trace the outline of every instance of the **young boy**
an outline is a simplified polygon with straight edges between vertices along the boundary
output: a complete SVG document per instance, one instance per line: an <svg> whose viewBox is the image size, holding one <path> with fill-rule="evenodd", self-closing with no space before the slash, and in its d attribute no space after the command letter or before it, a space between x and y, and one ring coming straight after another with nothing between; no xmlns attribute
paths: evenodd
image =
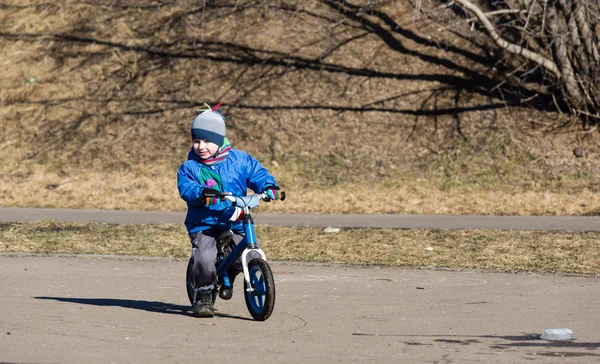
<svg viewBox="0 0 600 364"><path fill-rule="evenodd" d="M192 255L190 259L187 280L188 288L194 292L192 301L193 313L195 317L214 317L212 294L217 277L215 262L217 254L216 242L215 238L219 231L231 229L234 233L234 241L237 245L242 239L243 225L242 227L243 210L239 207L234 207L229 201L223 201L207 206L205 196L223 192L230 192L239 196L246 196L248 187L258 193L266 192L274 199L278 199L279 193L275 193L279 188L273 176L255 159L243 151L232 149L226 136L225 118L219 113L209 107L194 119L191 128L192 146L186 161L178 168L178 188L181 198L186 201L188 209L185 222L192 243ZM241 273L241 264L234 264L235 268L228 272L231 283L237 274ZM222 288L218 295L224 299L231 299L232 290Z"/></svg>

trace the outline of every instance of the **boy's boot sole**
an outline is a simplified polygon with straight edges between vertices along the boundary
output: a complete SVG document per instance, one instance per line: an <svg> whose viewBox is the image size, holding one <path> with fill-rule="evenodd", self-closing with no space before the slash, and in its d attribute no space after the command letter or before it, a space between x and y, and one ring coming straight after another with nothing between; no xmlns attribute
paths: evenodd
<svg viewBox="0 0 600 364"><path fill-rule="evenodd" d="M212 294L212 290L201 290L196 293L196 300L193 306L193 315L196 317L214 317L215 313L214 312Z"/></svg>
<svg viewBox="0 0 600 364"><path fill-rule="evenodd" d="M205 318L209 318L214 317L215 313L213 307L208 305L204 305L200 304L198 302L194 305L193 310L193 315L196 317Z"/></svg>

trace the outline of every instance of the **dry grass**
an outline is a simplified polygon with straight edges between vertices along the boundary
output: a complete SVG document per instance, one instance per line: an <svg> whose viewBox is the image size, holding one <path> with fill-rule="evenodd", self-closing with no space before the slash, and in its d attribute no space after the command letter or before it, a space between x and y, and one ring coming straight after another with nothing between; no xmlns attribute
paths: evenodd
<svg viewBox="0 0 600 364"><path fill-rule="evenodd" d="M419 178L409 178L380 185L366 190L364 185L347 183L324 189L310 188L293 184L299 179L288 177L278 166L271 170L278 177L287 193L288 198L282 203L261 205L262 211L281 212L328 213L384 213L519 215L596 215L600 213L600 196L595 189L584 188L573 191L530 190L519 187L502 186L496 189L484 188L466 184L447 188L440 184ZM64 176L51 172L34 171L26 177L0 177L0 205L9 207L50 207L98 209L181 211L187 207L178 195L174 170L146 169L142 175L131 172L102 173L90 171Z"/></svg>
<svg viewBox="0 0 600 364"><path fill-rule="evenodd" d="M48 222L2 225L0 249L4 252L55 253L130 255L170 257L182 257L189 253L189 241L184 227L177 225L120 225L98 224L60 224Z"/></svg>
<svg viewBox="0 0 600 364"><path fill-rule="evenodd" d="M269 227L259 225L256 230L263 249L270 260L421 267L439 267L518 271L600 274L600 233L589 233L467 231L381 230L343 230L339 233L324 233L321 229ZM190 246L184 226L178 225L122 225L41 222L0 225L0 252L100 254L135 255L181 258L189 257Z"/></svg>

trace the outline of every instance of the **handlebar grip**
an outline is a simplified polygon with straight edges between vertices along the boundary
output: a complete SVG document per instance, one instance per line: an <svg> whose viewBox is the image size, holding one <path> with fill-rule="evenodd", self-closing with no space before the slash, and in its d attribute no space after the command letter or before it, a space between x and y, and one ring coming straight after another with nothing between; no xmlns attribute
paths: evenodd
<svg viewBox="0 0 600 364"><path fill-rule="evenodd" d="M217 197L213 197L207 196L205 198L205 203L208 205L215 205L219 203L221 199Z"/></svg>
<svg viewBox="0 0 600 364"><path fill-rule="evenodd" d="M278 189L269 189L262 193L263 196L262 199L267 202L269 202L272 200L279 200L281 201L285 200L286 196L285 192Z"/></svg>
<svg viewBox="0 0 600 364"><path fill-rule="evenodd" d="M227 196L231 195L228 193L205 193L204 196L204 200L207 205L215 205L224 200L226 196Z"/></svg>

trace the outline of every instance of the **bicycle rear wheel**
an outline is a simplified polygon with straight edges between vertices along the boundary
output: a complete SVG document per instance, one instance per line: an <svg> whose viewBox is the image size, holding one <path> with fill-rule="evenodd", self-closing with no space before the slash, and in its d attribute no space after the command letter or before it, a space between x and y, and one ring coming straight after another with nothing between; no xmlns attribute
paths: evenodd
<svg viewBox="0 0 600 364"><path fill-rule="evenodd" d="M257 258L250 261L248 266L250 277L251 292L248 291L248 283L244 280L245 299L247 308L254 319L260 321L264 321L269 318L273 310L275 302L275 284L272 272L270 267L266 261L260 258Z"/></svg>
<svg viewBox="0 0 600 364"><path fill-rule="evenodd" d="M188 263L186 273L186 291L191 305L193 305L195 296L195 291L191 282L191 268L192 270L191 259Z"/></svg>

